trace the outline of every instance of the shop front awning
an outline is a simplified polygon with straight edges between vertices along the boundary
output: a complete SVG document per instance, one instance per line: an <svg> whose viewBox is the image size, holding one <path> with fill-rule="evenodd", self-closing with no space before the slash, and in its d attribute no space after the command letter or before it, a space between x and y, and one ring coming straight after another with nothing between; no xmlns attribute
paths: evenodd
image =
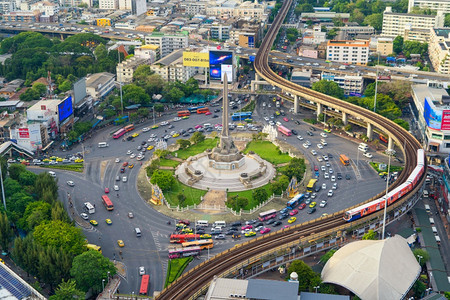
<svg viewBox="0 0 450 300"><path fill-rule="evenodd" d="M47 143L47 147L46 145L41 151L46 151L54 142L55 141L51 141L48 145Z"/></svg>
<svg viewBox="0 0 450 300"><path fill-rule="evenodd" d="M429 146L439 147L441 145L439 143L435 142L429 142Z"/></svg>

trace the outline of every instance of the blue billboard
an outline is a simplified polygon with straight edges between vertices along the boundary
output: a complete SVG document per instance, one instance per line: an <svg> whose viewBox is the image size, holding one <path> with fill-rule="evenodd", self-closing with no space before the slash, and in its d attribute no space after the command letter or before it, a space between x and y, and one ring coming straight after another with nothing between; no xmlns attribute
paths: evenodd
<svg viewBox="0 0 450 300"><path fill-rule="evenodd" d="M441 129L442 115L442 110L437 110L429 98L426 97L424 101L424 118L429 128L439 130Z"/></svg>
<svg viewBox="0 0 450 300"><path fill-rule="evenodd" d="M72 97L70 96L69 96L58 105L58 110L59 122L60 124L72 115L73 113Z"/></svg>
<svg viewBox="0 0 450 300"><path fill-rule="evenodd" d="M228 82L232 82L233 78L232 65L233 67L233 52L228 51L210 50L209 52L210 70L210 80L219 80L223 81L223 77L224 73L227 73Z"/></svg>

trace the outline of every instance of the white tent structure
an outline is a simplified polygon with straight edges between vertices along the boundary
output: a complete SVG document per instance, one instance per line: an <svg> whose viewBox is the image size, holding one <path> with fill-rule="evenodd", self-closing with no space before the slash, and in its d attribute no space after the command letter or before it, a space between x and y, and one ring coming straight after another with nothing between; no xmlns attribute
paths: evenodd
<svg viewBox="0 0 450 300"><path fill-rule="evenodd" d="M329 260L326 264L322 272L322 280L326 283L332 283L346 288L351 291L361 299L366 300L402 299L406 294L415 282L420 274L421 269L417 261L404 238L398 235L391 238L383 240L364 240L351 243L338 250Z"/></svg>

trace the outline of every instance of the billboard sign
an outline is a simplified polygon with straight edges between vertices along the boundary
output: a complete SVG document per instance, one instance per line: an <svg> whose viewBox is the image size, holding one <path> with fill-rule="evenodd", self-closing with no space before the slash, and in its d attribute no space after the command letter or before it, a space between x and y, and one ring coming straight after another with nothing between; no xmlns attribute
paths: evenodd
<svg viewBox="0 0 450 300"><path fill-rule="evenodd" d="M29 129L27 128L20 128L19 127L18 132L19 139L29 139L30 137Z"/></svg>
<svg viewBox="0 0 450 300"><path fill-rule="evenodd" d="M209 53L210 72L210 76L211 80L219 80L223 81L223 72L227 72L228 82L233 82L233 52L229 51L222 51L210 50Z"/></svg>
<svg viewBox="0 0 450 300"><path fill-rule="evenodd" d="M84 77L74 83L73 87L74 95L74 104L76 105L80 103L86 96L87 95L86 90L86 78Z"/></svg>
<svg viewBox="0 0 450 300"><path fill-rule="evenodd" d="M196 67L209 67L209 53L189 52L185 51L184 53L183 51L183 66Z"/></svg>
<svg viewBox="0 0 450 300"><path fill-rule="evenodd" d="M442 119L441 126L441 130L450 130L450 110L443 110L442 113Z"/></svg>
<svg viewBox="0 0 450 300"><path fill-rule="evenodd" d="M59 122L60 124L65 120L70 117L73 113L72 97L70 96L69 96L58 105L58 110Z"/></svg>

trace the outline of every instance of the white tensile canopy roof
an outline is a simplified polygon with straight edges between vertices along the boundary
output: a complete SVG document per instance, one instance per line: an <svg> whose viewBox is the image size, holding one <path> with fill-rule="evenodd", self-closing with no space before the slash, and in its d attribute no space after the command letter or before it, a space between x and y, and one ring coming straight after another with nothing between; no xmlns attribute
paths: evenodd
<svg viewBox="0 0 450 300"><path fill-rule="evenodd" d="M420 272L420 267L406 241L403 237L397 235L391 238L383 240L364 240L351 243L338 250L329 260L326 264L322 272L322 280L327 283L332 283L346 288L351 291L363 300L388 299L400 299L404 297L419 276Z"/></svg>

